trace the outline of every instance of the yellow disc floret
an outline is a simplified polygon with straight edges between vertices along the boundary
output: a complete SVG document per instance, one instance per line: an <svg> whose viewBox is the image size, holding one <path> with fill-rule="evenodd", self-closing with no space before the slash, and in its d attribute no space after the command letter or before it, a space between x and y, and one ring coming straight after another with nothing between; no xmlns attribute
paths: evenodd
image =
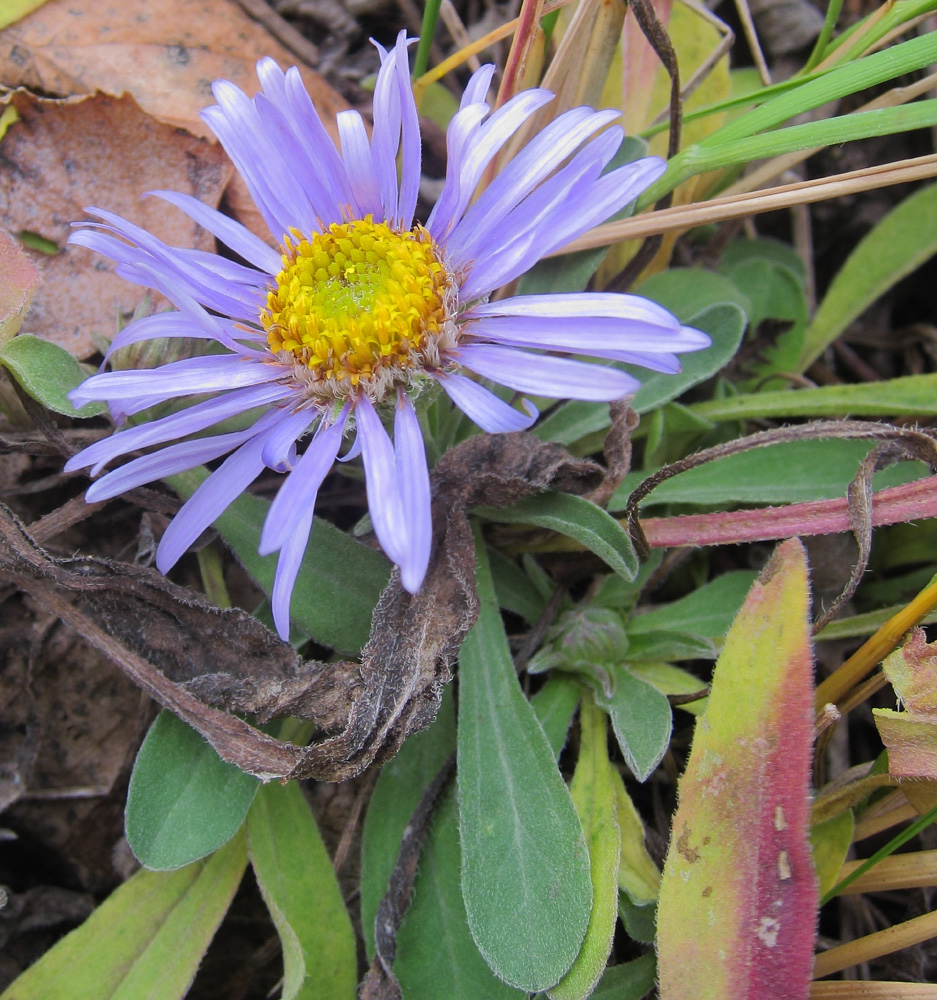
<svg viewBox="0 0 937 1000"><path fill-rule="evenodd" d="M428 232L421 225L402 233L368 218L335 225L306 239L295 231L285 239L283 266L267 296L267 306L261 316L271 350L281 362L289 364L307 391L314 396L341 399L363 393L376 403L394 386L407 383L418 370L439 364L439 350L451 340L454 327L448 312L454 285Z"/></svg>

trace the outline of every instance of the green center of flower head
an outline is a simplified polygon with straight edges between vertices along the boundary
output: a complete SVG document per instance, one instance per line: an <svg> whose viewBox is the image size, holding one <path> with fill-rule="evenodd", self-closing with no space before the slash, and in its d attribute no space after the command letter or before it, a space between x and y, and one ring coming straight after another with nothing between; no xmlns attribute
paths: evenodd
<svg viewBox="0 0 937 1000"><path fill-rule="evenodd" d="M402 233L368 218L330 226L326 231L305 238L295 231L285 239L284 265L267 297L267 306L261 316L271 350L281 360L293 365L306 389L315 395L339 400L362 393L378 403L392 386L405 383L421 368L439 363L439 350L453 335L447 300L451 299L452 280L429 233L421 225Z"/></svg>

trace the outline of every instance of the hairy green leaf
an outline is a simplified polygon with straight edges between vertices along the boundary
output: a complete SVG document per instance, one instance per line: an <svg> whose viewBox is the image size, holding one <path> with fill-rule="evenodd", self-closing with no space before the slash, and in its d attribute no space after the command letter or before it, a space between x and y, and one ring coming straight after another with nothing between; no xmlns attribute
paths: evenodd
<svg viewBox="0 0 937 1000"><path fill-rule="evenodd" d="M172 713L164 709L152 724L136 759L129 787L125 819L127 840L134 854L143 865L154 870L173 870L206 856L232 838L242 824L260 784L258 779L223 761L202 736Z"/></svg>

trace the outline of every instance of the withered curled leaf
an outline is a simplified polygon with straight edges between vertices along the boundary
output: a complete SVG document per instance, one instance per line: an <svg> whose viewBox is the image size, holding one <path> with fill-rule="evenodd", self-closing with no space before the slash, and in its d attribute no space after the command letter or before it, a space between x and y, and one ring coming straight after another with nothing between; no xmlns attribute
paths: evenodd
<svg viewBox="0 0 937 1000"><path fill-rule="evenodd" d="M548 488L583 494L601 486L604 471L592 461L574 459L561 447L521 433L473 437L444 455L433 476L434 551L425 583L415 596L404 591L395 573L373 612L371 635L359 662L306 662L243 610L215 608L197 593L172 583L153 569L90 557L57 559L41 548L10 511L0 507L0 573L42 602L124 670L147 693L195 727L225 759L262 778L344 780L392 757L407 736L427 726L434 717L461 643L477 616L473 542L467 511L476 505L502 506ZM306 748L273 739L237 716L246 714L261 722L288 715L314 721L320 738Z"/></svg>

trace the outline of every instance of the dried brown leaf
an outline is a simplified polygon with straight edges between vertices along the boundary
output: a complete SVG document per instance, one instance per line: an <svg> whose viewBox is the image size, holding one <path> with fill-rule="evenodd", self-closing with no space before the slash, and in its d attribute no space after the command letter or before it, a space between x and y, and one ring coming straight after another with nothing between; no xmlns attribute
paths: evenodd
<svg viewBox="0 0 937 1000"><path fill-rule="evenodd" d="M148 115L201 137L211 133L199 117L200 109L213 102L209 86L214 79L227 78L251 95L259 89L254 67L258 59L270 55L285 68L297 63L297 58L231 0L53 0L0 33L0 83L11 88L22 87L60 97L91 94L98 91L115 96L131 94ZM300 67L305 83L325 121L329 121L346 105L318 74L306 67Z"/></svg>
<svg viewBox="0 0 937 1000"><path fill-rule="evenodd" d="M573 459L561 446L540 442L525 433L474 437L443 456L434 475L433 519L436 548L422 589L412 596L393 577L373 613L371 635L360 662L320 663L302 660L244 611L215 609L202 596L171 583L153 569L93 558L55 559L43 550L9 511L0 508L0 573L26 590L120 666L148 694L192 724L224 758L261 777L343 780L393 756L406 737L432 722L461 642L477 616L473 540L466 511L475 505L500 506L547 488L585 494L600 486L604 473L594 462ZM263 721L283 714L314 720L325 737L306 749L277 741L230 713L248 713Z"/></svg>
<svg viewBox="0 0 937 1000"><path fill-rule="evenodd" d="M31 231L64 248L72 223L85 217L86 206L100 205L146 228L169 244L213 251L212 236L158 199L140 199L147 189L170 188L188 193L211 205L217 205L232 169L220 147L158 122L143 112L131 97L116 98L100 94L93 97L50 101L17 91L8 98L20 116L0 142L0 225L14 232ZM113 338L120 314L131 314L143 303L147 291L113 274L114 265L85 250L73 249L52 256L33 251L31 256L42 277L26 324L27 330L61 345L81 360L96 352L92 337L96 331Z"/></svg>

